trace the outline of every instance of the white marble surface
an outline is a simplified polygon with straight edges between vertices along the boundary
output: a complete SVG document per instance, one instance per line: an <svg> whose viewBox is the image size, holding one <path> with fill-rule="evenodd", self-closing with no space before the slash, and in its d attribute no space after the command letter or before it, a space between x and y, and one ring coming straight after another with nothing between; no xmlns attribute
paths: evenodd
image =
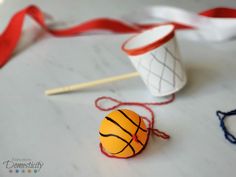
<svg viewBox="0 0 236 177"><path fill-rule="evenodd" d="M0 70L0 176L4 177L17 176L71 177L78 176L82 177L95 176L99 177L142 176L189 177L230 177L235 176L236 146L230 144L224 139L215 112L219 109L225 111L236 108L236 57L236 41L217 43L209 43L192 41L185 38L183 32L178 32L177 36L181 51L183 60L186 66L189 81L186 87L178 94L175 102L167 106L161 107L153 107L157 115L157 127L170 133L172 137L170 141L165 142L159 139L152 138L144 152L135 158L127 160L120 160L110 159L101 154L98 147L99 140L98 130L100 122L106 113L96 110L93 103L98 96L108 95L126 101L153 101L157 99L151 97L141 80L138 78L79 92L49 97L42 95L45 89L73 83L82 82L133 71L131 63L120 49L120 45L129 35L92 36L68 38L54 38L46 34L32 46L16 54L8 64ZM94 1L82 0L78 1L68 0L33 1L27 0L19 0L9 1L5 0L0 6L1 31L4 28L12 13L30 3L35 3L57 18L63 21L78 22L98 16L118 17L125 12L147 5L161 4L173 5L195 11L221 5L236 6L236 0L203 0L199 1L193 0L170 0L166 1L142 0L117 1L113 0ZM10 173L2 163L13 158L26 158L43 161L44 165L40 172L36 174L22 174ZM228 122L232 132L236 134L236 119L231 118ZM142 110L136 109L140 114L146 114ZM34 23L28 22L31 26Z"/></svg>

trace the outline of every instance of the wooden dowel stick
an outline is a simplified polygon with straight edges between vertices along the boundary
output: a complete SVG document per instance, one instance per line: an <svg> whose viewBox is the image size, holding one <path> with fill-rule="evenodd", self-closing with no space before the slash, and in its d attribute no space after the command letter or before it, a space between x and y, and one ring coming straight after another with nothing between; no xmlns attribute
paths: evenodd
<svg viewBox="0 0 236 177"><path fill-rule="evenodd" d="M70 92L79 90L87 88L94 87L98 85L100 85L117 81L124 80L139 76L139 73L137 72L133 72L131 73L125 74L117 76L111 77L106 78L89 82L77 84L67 86L59 88L49 89L51 90L46 90L45 93L47 95L53 95L57 94Z"/></svg>

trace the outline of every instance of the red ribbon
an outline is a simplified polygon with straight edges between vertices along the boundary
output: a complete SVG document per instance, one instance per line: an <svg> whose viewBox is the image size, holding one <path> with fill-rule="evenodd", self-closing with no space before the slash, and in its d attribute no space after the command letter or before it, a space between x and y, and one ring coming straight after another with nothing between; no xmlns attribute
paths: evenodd
<svg viewBox="0 0 236 177"><path fill-rule="evenodd" d="M18 43L20 38L23 26L24 19L26 15L30 16L45 30L51 34L57 37L64 37L71 36L80 35L85 32L93 30L107 30L111 31L115 33L130 33L139 32L146 29L150 28L154 26L162 25L163 24L145 25L127 24L119 20L106 18L99 18L85 22L75 26L65 29L52 29L48 27L45 23L45 19L43 14L41 10L37 7L32 5L16 13L11 19L9 23L4 31L0 36L0 67L4 66L8 62ZM236 9L226 8L215 8L199 13L199 14L204 16L222 18L236 18ZM182 24L173 23L177 29L189 28L193 28L192 27Z"/></svg>

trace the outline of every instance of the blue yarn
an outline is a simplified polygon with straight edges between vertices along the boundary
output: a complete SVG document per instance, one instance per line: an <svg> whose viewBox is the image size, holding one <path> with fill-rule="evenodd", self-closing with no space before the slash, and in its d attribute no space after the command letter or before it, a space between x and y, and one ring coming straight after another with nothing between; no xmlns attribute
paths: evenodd
<svg viewBox="0 0 236 177"><path fill-rule="evenodd" d="M227 112L217 111L216 114L218 117L220 122L220 126L222 129L224 133L225 139L227 139L230 143L235 144L236 144L236 139L234 135L230 133L225 124L225 120L228 116L229 117L233 115L236 115L236 110L231 110L233 111Z"/></svg>

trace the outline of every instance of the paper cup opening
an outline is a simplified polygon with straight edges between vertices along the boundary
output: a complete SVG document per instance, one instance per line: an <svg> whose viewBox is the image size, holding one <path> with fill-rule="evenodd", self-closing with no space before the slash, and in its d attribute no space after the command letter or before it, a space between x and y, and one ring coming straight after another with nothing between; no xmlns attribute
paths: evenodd
<svg viewBox="0 0 236 177"><path fill-rule="evenodd" d="M132 55L136 55L144 53L152 49L156 48L170 40L174 35L174 26L172 25L162 25L143 32L127 40L122 46L122 48L127 54Z"/></svg>

